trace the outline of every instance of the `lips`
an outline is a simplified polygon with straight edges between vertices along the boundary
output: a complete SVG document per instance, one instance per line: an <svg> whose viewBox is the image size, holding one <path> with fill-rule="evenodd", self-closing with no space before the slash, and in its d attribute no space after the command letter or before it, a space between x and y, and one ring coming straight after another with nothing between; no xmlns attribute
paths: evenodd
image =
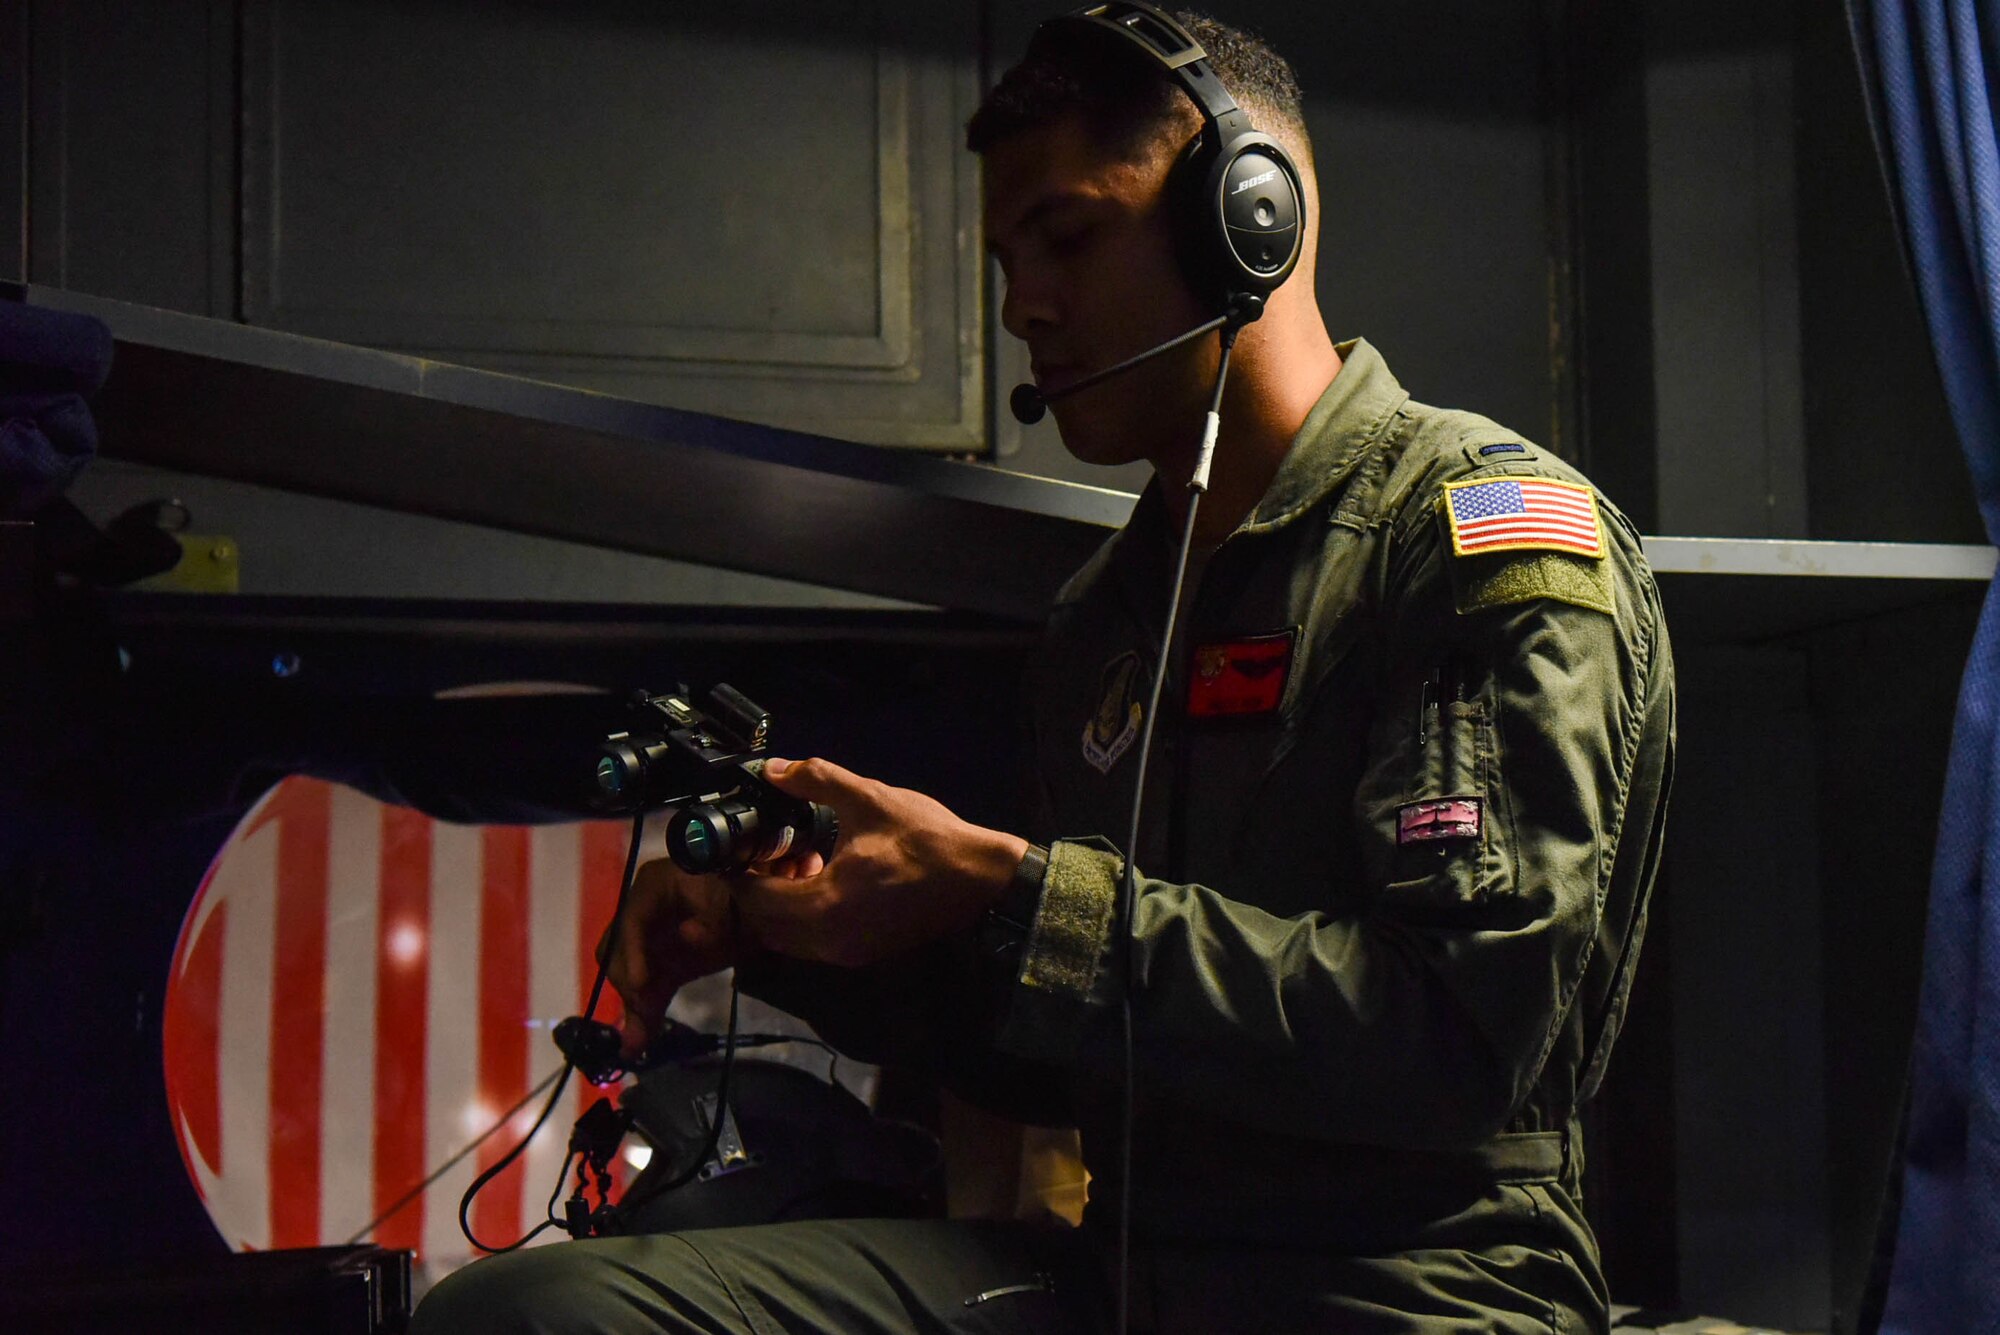
<svg viewBox="0 0 2000 1335"><path fill-rule="evenodd" d="M1067 385L1082 377L1083 371L1075 363L1047 362L1037 359L1031 361L1031 372L1038 387L1045 393L1058 392Z"/></svg>

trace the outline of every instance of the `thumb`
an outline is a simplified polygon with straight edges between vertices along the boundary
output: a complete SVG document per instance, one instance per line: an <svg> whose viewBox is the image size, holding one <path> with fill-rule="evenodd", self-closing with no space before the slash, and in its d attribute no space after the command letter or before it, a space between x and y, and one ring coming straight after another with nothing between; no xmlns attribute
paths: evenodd
<svg viewBox="0 0 2000 1335"><path fill-rule="evenodd" d="M852 806L861 795L865 781L855 774L831 762L816 758L795 762L774 757L765 760L763 775L773 786L788 795L837 807Z"/></svg>
<svg viewBox="0 0 2000 1335"><path fill-rule="evenodd" d="M620 1056L630 1059L637 1056L651 1040L651 1027L641 1020L636 1013L628 1009L621 1016L619 1027L621 1039Z"/></svg>

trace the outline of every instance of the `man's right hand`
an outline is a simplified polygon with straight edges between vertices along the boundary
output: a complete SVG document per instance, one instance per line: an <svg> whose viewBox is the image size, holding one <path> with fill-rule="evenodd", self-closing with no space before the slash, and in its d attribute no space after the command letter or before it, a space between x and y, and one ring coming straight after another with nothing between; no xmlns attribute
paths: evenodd
<svg viewBox="0 0 2000 1335"><path fill-rule="evenodd" d="M608 978L623 1002L621 1054L634 1057L661 1027L667 1006L683 985L736 964L740 948L730 901L731 885L724 877L688 874L668 859L659 858L638 867L617 935L615 951L608 960ZM598 959L604 964L611 935L609 928L596 947Z"/></svg>

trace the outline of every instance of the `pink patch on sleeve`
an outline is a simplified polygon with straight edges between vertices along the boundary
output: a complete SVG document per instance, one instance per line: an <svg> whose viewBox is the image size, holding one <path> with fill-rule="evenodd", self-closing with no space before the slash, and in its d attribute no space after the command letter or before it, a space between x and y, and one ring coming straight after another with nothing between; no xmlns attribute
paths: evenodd
<svg viewBox="0 0 2000 1335"><path fill-rule="evenodd" d="M1404 804L1397 812L1397 841L1399 845L1421 842L1454 839L1479 839L1482 829L1483 799L1478 797L1459 797Z"/></svg>

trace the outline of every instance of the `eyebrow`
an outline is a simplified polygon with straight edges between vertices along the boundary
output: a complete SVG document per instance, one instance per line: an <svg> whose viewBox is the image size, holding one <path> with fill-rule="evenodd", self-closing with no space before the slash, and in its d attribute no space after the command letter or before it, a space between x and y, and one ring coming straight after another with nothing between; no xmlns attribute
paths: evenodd
<svg viewBox="0 0 2000 1335"><path fill-rule="evenodd" d="M1072 189L1060 191L1044 196L1022 213L1013 223L1011 230L1016 232L1029 230L1045 222L1049 216L1065 209L1099 206L1108 202L1102 196ZM985 247L990 251L997 250L998 242L989 234Z"/></svg>

